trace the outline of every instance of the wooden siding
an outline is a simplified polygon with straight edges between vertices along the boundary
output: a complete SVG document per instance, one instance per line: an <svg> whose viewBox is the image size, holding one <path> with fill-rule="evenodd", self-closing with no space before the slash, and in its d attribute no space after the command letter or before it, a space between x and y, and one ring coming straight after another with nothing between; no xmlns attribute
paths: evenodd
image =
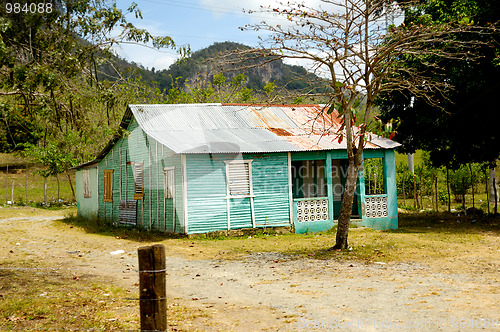
<svg viewBox="0 0 500 332"><path fill-rule="evenodd" d="M95 218L98 216L98 170L97 165L92 167L87 167L76 171L76 188L77 206L78 216L90 219ZM83 182L83 170L89 171L90 183L90 197L85 197L84 193Z"/></svg>
<svg viewBox="0 0 500 332"><path fill-rule="evenodd" d="M221 155L198 154L194 155L186 155L187 184L188 218L188 233L203 233L207 232L227 229L227 205L226 196L227 192L225 166L224 160L230 159L229 155Z"/></svg>
<svg viewBox="0 0 500 332"><path fill-rule="evenodd" d="M201 233L228 229L228 210L231 229L244 228L253 228L251 197L237 198L229 198L227 193L226 174L226 163L232 161L237 156L226 154L201 154L199 155L187 155L188 207L188 233ZM288 175L288 160L287 153L271 153L269 154L244 154L242 158L246 160L252 160L252 176L254 217L256 227L289 226L290 222Z"/></svg>
<svg viewBox="0 0 500 332"><path fill-rule="evenodd" d="M136 221L138 227L167 231L183 232L182 223L182 189L181 166L180 157L148 136L138 127L136 122L132 121L128 128L130 134L126 137L119 140L100 163L99 172L102 179L104 170L113 170L113 202L103 202L103 181L99 182L99 217L115 223L119 222L119 200L137 200L137 216ZM175 167L175 184L176 206L175 221L171 203L165 204L164 189L164 167ZM134 195L136 188L134 176L134 163L143 163L142 176L143 196Z"/></svg>
<svg viewBox="0 0 500 332"><path fill-rule="evenodd" d="M252 164L253 178L254 206L256 224L257 227L274 226L289 226L291 223L289 203L288 168L288 158L287 153L272 153L263 155L261 154L249 155L245 157L253 160Z"/></svg>

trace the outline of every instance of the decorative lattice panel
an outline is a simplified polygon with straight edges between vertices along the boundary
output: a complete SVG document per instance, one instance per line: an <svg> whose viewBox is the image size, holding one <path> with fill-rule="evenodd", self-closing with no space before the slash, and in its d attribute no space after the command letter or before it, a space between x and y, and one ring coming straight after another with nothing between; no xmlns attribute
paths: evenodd
<svg viewBox="0 0 500 332"><path fill-rule="evenodd" d="M371 218L376 218L387 217L388 215L388 208L387 197L365 197L366 217Z"/></svg>
<svg viewBox="0 0 500 332"><path fill-rule="evenodd" d="M308 222L328 220L329 218L328 203L328 199L323 199L319 200L305 200L297 201L297 218L298 222Z"/></svg>

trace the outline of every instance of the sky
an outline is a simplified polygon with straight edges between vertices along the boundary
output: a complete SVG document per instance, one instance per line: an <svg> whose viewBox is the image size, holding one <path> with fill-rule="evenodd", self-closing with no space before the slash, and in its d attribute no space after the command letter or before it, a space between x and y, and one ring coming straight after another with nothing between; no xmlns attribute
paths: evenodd
<svg viewBox="0 0 500 332"><path fill-rule="evenodd" d="M127 18L138 27L146 29L154 35L169 36L173 39L177 46L189 45L193 52L207 47L217 42L232 41L255 47L258 41L258 33L253 31L242 31L238 28L248 24L257 23L264 19L263 14L256 13L252 14L244 13L242 9L258 9L260 1L256 0L135 0L143 16L143 20L137 20L131 13ZM170 49L156 50L141 46L123 45L116 49L117 54L127 60L135 62L150 70L153 66L157 70L166 69L174 62L178 55L175 50ZM129 0L116 0L118 8L125 11L133 1Z"/></svg>
<svg viewBox="0 0 500 332"><path fill-rule="evenodd" d="M145 29L154 35L171 37L178 47L189 45L192 52L205 48L217 42L233 41L250 46L258 46L258 36L265 37L265 31L242 30L239 28L248 25L257 24L263 21L270 24L291 25L285 18L263 13L258 11L261 4L279 7L279 0L135 0L142 14L143 19L136 19L132 13L128 14L127 19L139 28ZM178 53L173 49L156 50L151 48L135 45L122 45L115 48L116 52L121 57L139 64L146 68L158 70L167 69L178 57ZM311 8L326 10L337 10L321 0L298 0ZM134 0L115 0L118 7L125 12ZM285 62L291 64L297 64L308 68L312 65L306 61L286 59ZM255 12L251 14L244 11L251 10Z"/></svg>

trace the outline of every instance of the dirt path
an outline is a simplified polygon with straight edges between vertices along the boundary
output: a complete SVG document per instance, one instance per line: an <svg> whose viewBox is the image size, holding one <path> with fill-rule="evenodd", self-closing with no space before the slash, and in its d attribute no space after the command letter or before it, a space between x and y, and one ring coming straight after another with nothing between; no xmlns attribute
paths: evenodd
<svg viewBox="0 0 500 332"><path fill-rule="evenodd" d="M207 260L187 259L176 254L167 247L167 293L170 303L179 303L207 313L191 322L193 330L208 331L270 331L335 330L338 326L344 331L410 330L419 331L470 331L472 327L463 324L481 325L479 319L500 320L500 284L484 275L445 274L432 271L429 267L403 264L380 264L346 263L329 260L297 259L276 253L251 254L239 260ZM80 229L59 222L57 217L15 217L0 219L0 258L2 262L15 262L18 258L44 261L54 267L72 270L81 278L101 278L137 293L137 247L143 244L131 241L85 233ZM484 324L475 329L500 331L500 327L494 328ZM118 250L124 250L122 254L111 254Z"/></svg>

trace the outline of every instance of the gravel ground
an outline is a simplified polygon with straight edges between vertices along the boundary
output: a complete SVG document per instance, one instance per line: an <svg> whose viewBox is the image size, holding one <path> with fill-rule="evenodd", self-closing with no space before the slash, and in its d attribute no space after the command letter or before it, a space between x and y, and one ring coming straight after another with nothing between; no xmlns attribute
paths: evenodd
<svg viewBox="0 0 500 332"><path fill-rule="evenodd" d="M167 246L167 294L169 306L180 304L207 313L189 323L194 331L292 331L309 330L374 331L468 331L475 330L500 331L500 327L491 326L500 319L500 284L486 275L439 273L424 265L341 262L330 260L300 259L276 253L262 253L250 254L237 260L188 259L172 253ZM80 229L59 223L56 217L18 218L0 219L0 254L2 261L13 261L17 257L39 260L76 271L83 277L101 277L133 292L137 292L137 248L142 243L85 233ZM124 250L119 254L110 254L117 250Z"/></svg>

